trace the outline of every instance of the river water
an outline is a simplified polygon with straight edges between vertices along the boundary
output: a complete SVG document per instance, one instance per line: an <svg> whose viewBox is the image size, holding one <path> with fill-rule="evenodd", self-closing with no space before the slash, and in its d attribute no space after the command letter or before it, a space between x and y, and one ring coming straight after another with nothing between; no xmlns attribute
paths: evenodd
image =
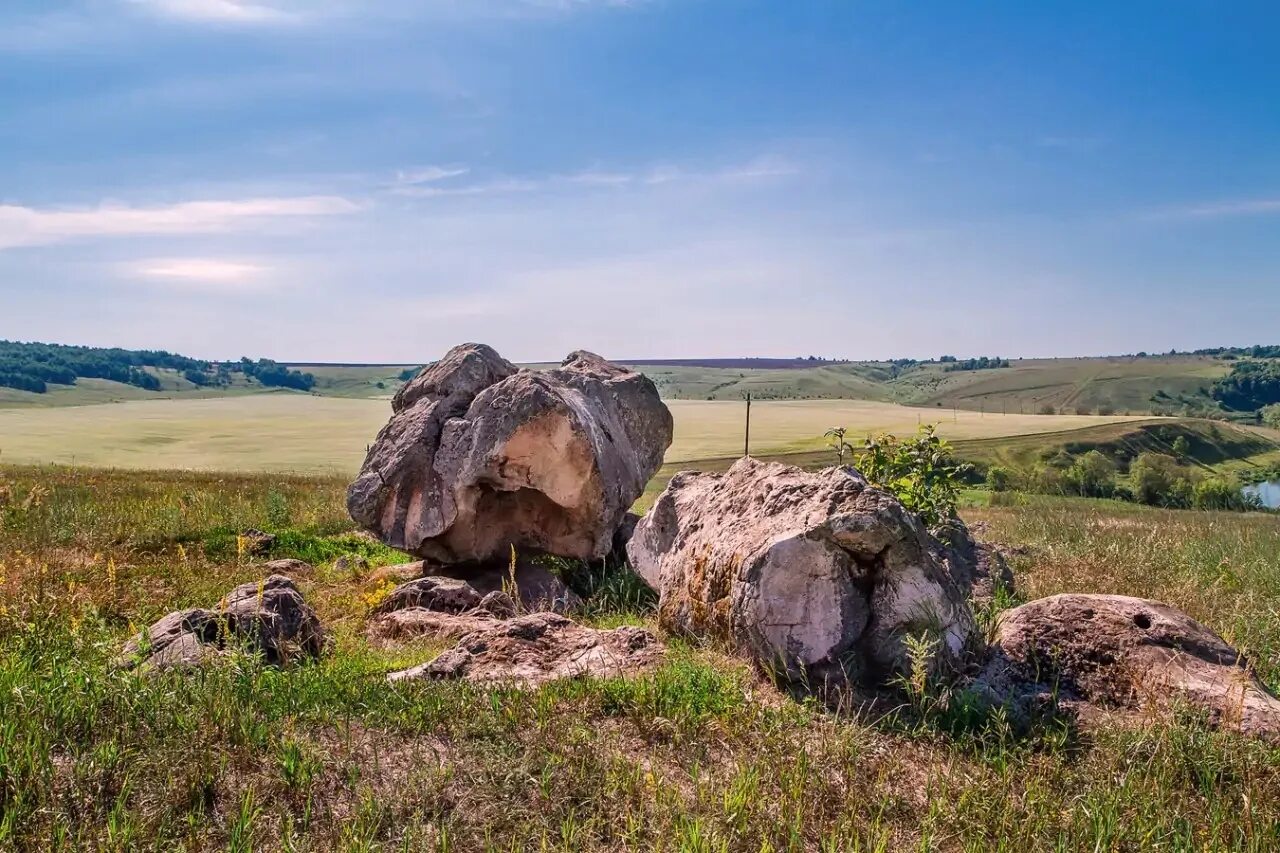
<svg viewBox="0 0 1280 853"><path fill-rule="evenodd" d="M1280 480L1272 480L1248 486L1244 490L1246 494L1256 494L1261 500L1263 505L1269 508L1280 508Z"/></svg>

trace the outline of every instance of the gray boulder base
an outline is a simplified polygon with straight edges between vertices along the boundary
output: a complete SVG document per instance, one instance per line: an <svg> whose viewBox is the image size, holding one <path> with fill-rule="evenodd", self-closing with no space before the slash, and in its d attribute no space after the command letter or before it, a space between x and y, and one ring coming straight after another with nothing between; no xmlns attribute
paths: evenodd
<svg viewBox="0 0 1280 853"><path fill-rule="evenodd" d="M628 509L659 467L672 438L673 420L650 379L587 352L573 352L557 370L521 370L484 344L459 345L401 389L392 402L393 416L376 440L347 496L351 517L390 546L444 564L509 560L510 549L581 559L604 558Z"/></svg>
<svg viewBox="0 0 1280 853"><path fill-rule="evenodd" d="M841 466L812 474L795 467L743 458L723 474L683 472L673 478L648 515L639 521L627 549L633 568L660 594L659 623L666 631L715 639L743 650L766 670L813 685L831 679L873 688L910 667L903 637L925 633L938 641L934 661L936 667L957 667L977 637L966 586L953 576L942 546L893 496L872 487L855 469Z"/></svg>

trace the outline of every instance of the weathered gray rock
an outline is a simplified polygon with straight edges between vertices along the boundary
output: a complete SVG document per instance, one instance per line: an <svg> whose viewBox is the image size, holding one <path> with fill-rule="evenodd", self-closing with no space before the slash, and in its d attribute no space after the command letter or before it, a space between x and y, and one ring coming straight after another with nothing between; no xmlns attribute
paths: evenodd
<svg viewBox="0 0 1280 853"><path fill-rule="evenodd" d="M482 598L481 594L465 581L439 576L426 576L403 584L391 591L375 608L374 614L417 608L453 614L460 614L478 607Z"/></svg>
<svg viewBox="0 0 1280 853"><path fill-rule="evenodd" d="M403 585L419 579L436 578L463 580L481 596L496 592L506 591L511 584L511 568L509 563L496 561L489 563L466 563L449 565L428 561L418 562L377 569L370 574L369 581L373 583L397 582ZM520 556L515 567L515 589L522 608L527 611L545 610L566 613L582 607L582 599L539 560ZM400 604L387 604L382 610L398 609L414 605ZM387 601L396 597L394 591Z"/></svg>
<svg viewBox="0 0 1280 853"><path fill-rule="evenodd" d="M429 610L424 608L410 608L377 615L370 620L366 633L371 640L384 645L394 645L408 641L423 640L457 640L472 633L494 627L502 623L509 616L495 614L486 609L478 608L467 613L457 614Z"/></svg>
<svg viewBox="0 0 1280 853"><path fill-rule="evenodd" d="M1015 591L1013 573L998 547L976 540L967 526L960 519L951 519L931 531L940 546L936 553L937 558L945 563L952 578L969 591L970 600L984 605L993 599L998 588L1010 594Z"/></svg>
<svg viewBox="0 0 1280 853"><path fill-rule="evenodd" d="M992 703L1008 706L1015 720L1024 723L1046 711L1066 710L1087 721L1091 716L1117 713L1130 716L1167 712L1181 705L1200 710L1214 726L1254 735L1280 735L1280 702L1255 678L1246 660L1217 634L1180 611L1160 602L1117 595L1061 594L1031 602L1002 613L987 664L973 685L976 693Z"/></svg>
<svg viewBox="0 0 1280 853"><path fill-rule="evenodd" d="M431 679L464 680L480 684L531 687L559 679L582 677L612 677L636 674L658 663L665 652L662 644L647 630L631 627L603 630L582 626L559 614L537 613L502 621L464 636L457 645L426 664L389 675L391 682L422 678Z"/></svg>
<svg viewBox="0 0 1280 853"><path fill-rule="evenodd" d="M281 575L272 575L260 583L247 583L234 588L216 609L191 609L168 614L143 633L126 644L119 662L124 667L146 666L160 668L197 666L211 655L237 648L262 654L269 663L278 664L298 658L319 656L325 644L324 632L315 612L308 606L293 581Z"/></svg>
<svg viewBox="0 0 1280 853"><path fill-rule="evenodd" d="M723 474L684 472L674 477L649 514L639 522L627 548L632 566L660 595L659 622L672 632L715 638L741 648L764 667L797 680L850 679L865 686L875 686L909 666L903 637L926 632L938 640L937 666L957 665L975 637L975 624L964 589L937 555L941 547L895 498L870 486L856 470L842 466L812 474L790 466L744 458Z"/></svg>
<svg viewBox="0 0 1280 853"><path fill-rule="evenodd" d="M290 577L310 575L314 572L313 567L304 561L292 558L284 558L270 561L264 564L262 568L271 574L278 574Z"/></svg>
<svg viewBox="0 0 1280 853"><path fill-rule="evenodd" d="M347 497L351 517L393 547L442 563L489 562L508 558L511 548L581 559L598 559L608 553L614 532L661 462L672 435L672 419L651 380L585 352L572 353L560 368L542 372L522 371L485 345L469 344L457 347L402 388L393 401L393 418L380 433Z"/></svg>
<svg viewBox="0 0 1280 853"><path fill-rule="evenodd" d="M238 547L251 555L261 555L269 552L277 539L276 535L254 528L250 528L239 534Z"/></svg>

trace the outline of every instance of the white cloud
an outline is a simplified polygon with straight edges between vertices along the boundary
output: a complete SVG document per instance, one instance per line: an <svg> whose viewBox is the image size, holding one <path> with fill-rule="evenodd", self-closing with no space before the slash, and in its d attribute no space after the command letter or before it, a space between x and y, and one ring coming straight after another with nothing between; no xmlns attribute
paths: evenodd
<svg viewBox="0 0 1280 853"><path fill-rule="evenodd" d="M128 276L162 280L184 286L222 290L256 289L263 284L263 274L269 269L260 264L211 258L160 258L146 260L126 265L122 271Z"/></svg>
<svg viewBox="0 0 1280 853"><path fill-rule="evenodd" d="M319 217L353 213L361 208L353 202L341 196L312 196L193 201L164 206L140 207L105 203L96 207L73 209L41 209L12 205L0 205L0 250L23 246L46 245L79 238L204 233L225 231L275 218L296 218Z"/></svg>
<svg viewBox="0 0 1280 853"><path fill-rule="evenodd" d="M296 18L295 14L273 6L241 0L128 0L132 3L162 17L199 22L245 24L284 22Z"/></svg>

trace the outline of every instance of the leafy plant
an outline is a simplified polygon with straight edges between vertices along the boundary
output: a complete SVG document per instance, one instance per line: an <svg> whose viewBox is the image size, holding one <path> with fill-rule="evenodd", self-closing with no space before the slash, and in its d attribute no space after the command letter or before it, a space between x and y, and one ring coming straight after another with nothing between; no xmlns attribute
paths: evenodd
<svg viewBox="0 0 1280 853"><path fill-rule="evenodd" d="M933 425L922 425L914 437L905 439L889 434L867 438L859 463L860 470L873 484L890 492L930 527L956 515L956 505L963 478L969 469L969 465L956 461L950 444L937 435Z"/></svg>
<svg viewBox="0 0 1280 853"><path fill-rule="evenodd" d="M827 430L823 437L830 439L829 447L837 454L837 464L843 465L846 454L851 454L855 451L853 447L846 439L847 428L843 427L834 427Z"/></svg>

